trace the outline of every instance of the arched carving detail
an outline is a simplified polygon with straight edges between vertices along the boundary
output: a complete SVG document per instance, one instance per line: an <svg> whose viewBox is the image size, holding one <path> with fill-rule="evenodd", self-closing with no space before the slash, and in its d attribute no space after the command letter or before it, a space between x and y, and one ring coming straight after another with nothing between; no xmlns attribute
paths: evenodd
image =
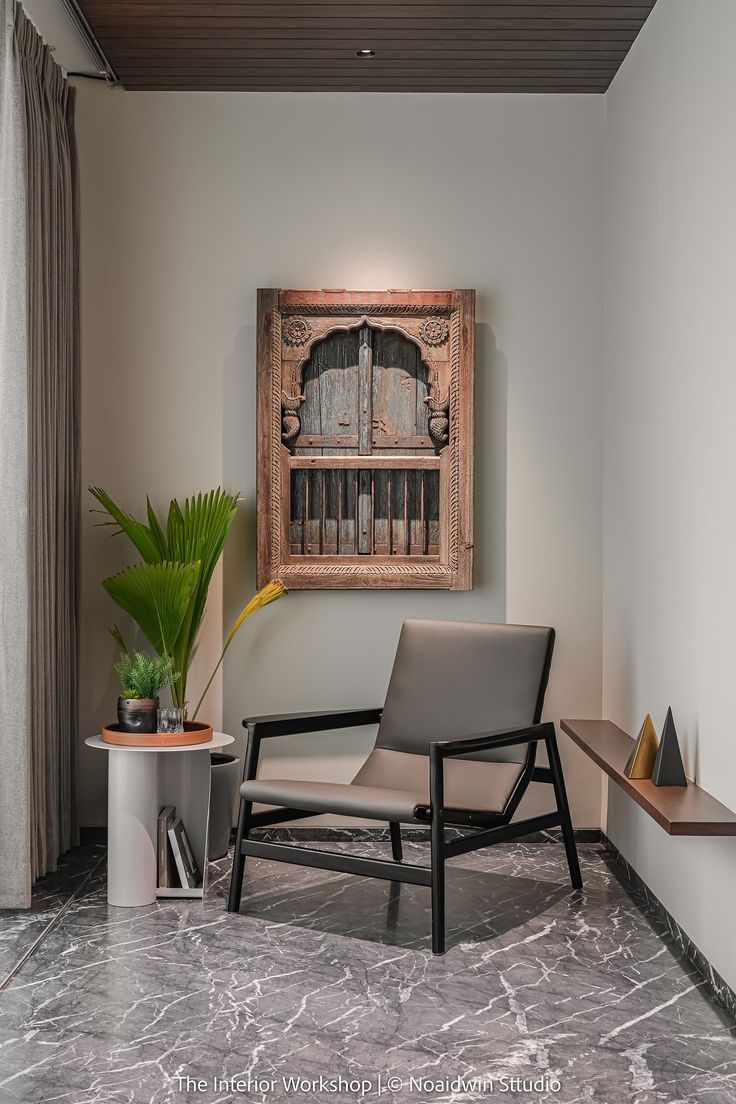
<svg viewBox="0 0 736 1104"><path fill-rule="evenodd" d="M344 324L337 324L322 332L313 336L305 346L303 353L293 370L292 387L293 391L301 391L303 384L303 373L315 347L337 332L351 332L366 325L375 330L386 332L395 331L419 348L421 358L427 369L430 394L433 399L439 400L439 378L437 368L427 345L418 337L409 332L395 322L381 323L366 315L359 315Z"/></svg>

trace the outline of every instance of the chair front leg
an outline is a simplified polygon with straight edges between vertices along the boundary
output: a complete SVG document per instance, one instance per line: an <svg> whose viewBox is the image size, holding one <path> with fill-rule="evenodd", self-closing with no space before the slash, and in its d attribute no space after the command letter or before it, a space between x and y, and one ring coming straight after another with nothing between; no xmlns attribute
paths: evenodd
<svg viewBox="0 0 736 1104"><path fill-rule="evenodd" d="M245 858L242 849L243 842L247 837L252 806L252 802L247 801L241 796L238 822L227 908L228 912L239 912L244 874Z"/></svg>
<svg viewBox="0 0 736 1104"><path fill-rule="evenodd" d="M389 822L389 826L393 860L396 862L403 862L403 855L400 822Z"/></svg>
<svg viewBox="0 0 736 1104"><path fill-rule="evenodd" d="M572 886L576 889L581 889L583 885L573 828L560 757L554 727L551 734L545 738L549 764L558 810L561 815L562 822L561 827Z"/></svg>
<svg viewBox="0 0 736 1104"><path fill-rule="evenodd" d="M242 849L243 842L248 836L253 803L241 797L228 901L227 912L238 912L240 907L245 864L245 856ZM243 781L255 779L257 774L260 740L253 732L249 730L243 777Z"/></svg>
<svg viewBox="0 0 736 1104"><path fill-rule="evenodd" d="M431 900L432 922L432 954L440 955L445 953L445 899L444 808L443 761L441 756L435 749L431 749L430 758L431 849Z"/></svg>

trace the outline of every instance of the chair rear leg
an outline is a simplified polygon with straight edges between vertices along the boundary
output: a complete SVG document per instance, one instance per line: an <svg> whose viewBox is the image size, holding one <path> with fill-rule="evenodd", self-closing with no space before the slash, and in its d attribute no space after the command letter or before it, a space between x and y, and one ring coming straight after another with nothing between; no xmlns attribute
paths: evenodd
<svg viewBox="0 0 736 1104"><path fill-rule="evenodd" d="M231 878L227 908L228 912L238 912L240 907L245 863L245 856L242 851L242 845L248 834L252 803L241 798Z"/></svg>
<svg viewBox="0 0 736 1104"><path fill-rule="evenodd" d="M402 846L401 831L399 822L389 822L390 835L393 860L396 862L403 862L403 851Z"/></svg>
<svg viewBox="0 0 736 1104"><path fill-rule="evenodd" d="M430 803L432 812L431 827L431 902L432 924L432 954L440 955L445 953L445 884L444 793L442 763L441 758L430 755Z"/></svg>
<svg viewBox="0 0 736 1104"><path fill-rule="evenodd" d="M445 876L443 846L443 830L440 818L437 818L439 831L435 827L435 822L433 818L432 827L431 854L431 899L432 921L432 952L436 955L441 955L445 953Z"/></svg>
<svg viewBox="0 0 736 1104"><path fill-rule="evenodd" d="M545 740L557 805L562 819L561 828L572 885L574 889L581 889L583 885L573 828L556 737L554 734Z"/></svg>

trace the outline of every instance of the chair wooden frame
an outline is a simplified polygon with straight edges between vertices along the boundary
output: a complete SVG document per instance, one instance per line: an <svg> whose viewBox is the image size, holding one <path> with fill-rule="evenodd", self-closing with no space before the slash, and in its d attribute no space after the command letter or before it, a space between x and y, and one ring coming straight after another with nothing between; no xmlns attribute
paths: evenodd
<svg viewBox="0 0 736 1104"><path fill-rule="evenodd" d="M445 953L445 860L498 843L554 828L561 828L572 887L578 891L583 886L554 724L535 720L532 726L433 742L429 746L430 775L429 804L414 810L418 820L431 826L431 859L429 868L403 862L400 824L390 823L393 861L335 853L248 838L252 829L318 815L314 812L284 807L253 814L251 802L241 797L230 889L227 908L231 912L239 912L246 856L429 886L431 890L433 954ZM493 814L478 810L446 808L444 802L444 761L449 758L528 743L522 772L501 813ZM248 736L243 781L256 779L262 739L378 723L382 712L381 708L317 713L277 715L243 720ZM556 800L556 811L510 823L531 781L551 784ZM536 767L536 747L541 741L546 745L549 767ZM445 832L447 827L471 828L471 833L448 841Z"/></svg>

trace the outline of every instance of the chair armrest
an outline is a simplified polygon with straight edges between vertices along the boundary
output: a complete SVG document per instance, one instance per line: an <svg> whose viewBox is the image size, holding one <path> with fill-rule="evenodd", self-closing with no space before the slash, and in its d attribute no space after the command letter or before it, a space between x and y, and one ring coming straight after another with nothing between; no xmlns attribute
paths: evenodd
<svg viewBox="0 0 736 1104"><path fill-rule="evenodd" d="M551 721L517 729L503 730L450 740L434 741L430 743L430 755L442 759L448 757L461 756L492 749L547 739L550 735L554 735L554 725Z"/></svg>
<svg viewBox="0 0 736 1104"><path fill-rule="evenodd" d="M346 728L379 723L383 707L348 710L324 711L262 716L244 719L242 723L251 735L264 738L301 734L341 728Z"/></svg>

